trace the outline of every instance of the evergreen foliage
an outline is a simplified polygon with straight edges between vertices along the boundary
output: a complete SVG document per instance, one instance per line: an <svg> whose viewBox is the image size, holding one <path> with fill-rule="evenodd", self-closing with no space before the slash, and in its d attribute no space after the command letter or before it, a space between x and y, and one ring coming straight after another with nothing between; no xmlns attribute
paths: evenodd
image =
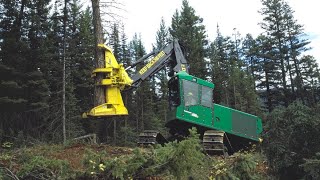
<svg viewBox="0 0 320 180"><path fill-rule="evenodd" d="M157 175L167 176L179 179L193 178L202 179L206 179L206 174L208 171L208 160L202 152L199 137L196 133L196 129L190 129L190 137L180 142L181 143L175 142L169 143L162 147L160 146L150 150L152 152L142 151L139 149L135 149L132 155L117 157L113 159L104 160L102 153L98 154L88 150L88 152L84 161L91 174L108 178L130 179L131 178L140 178Z"/></svg>
<svg viewBox="0 0 320 180"><path fill-rule="evenodd" d="M212 81L215 85L214 95L214 99L216 103L225 105L243 111L255 114L259 114L260 112L259 104L257 96L255 89L255 83L254 78L245 66L245 61L239 55L238 44L238 40L232 41L230 37L223 37L219 30L219 26L217 26L217 36L214 42L210 43L210 48L208 49L210 62L209 66L210 68L210 73Z"/></svg>
<svg viewBox="0 0 320 180"><path fill-rule="evenodd" d="M316 58L307 54L308 46L310 42L306 36L303 27L294 16L294 11L285 0L261 0L262 8L259 12L262 17L260 25L264 32L256 37L248 34L243 37L236 33L232 35L223 35L218 26L215 38L210 44L202 20L187 0L182 0L182 7L173 14L171 24L167 27L163 18L155 37L154 49L159 49L174 38L178 38L190 66L189 73L197 77L210 80L215 84L214 95L214 102L263 117L261 111L265 111L263 152L266 156L272 172L275 178L294 178L319 179L319 154L320 144L318 140L320 125L320 71ZM3 0L0 3L0 142L3 146L0 150L43 142L62 142L62 90L63 28L64 0L49 1ZM125 104L129 111L129 116L117 118L107 118L103 120L81 120L81 113L93 107L93 81L90 76L94 66L94 51L95 47L92 23L92 13L90 9L82 7L80 0L68 0L67 4L66 35L66 118L67 138L70 139L88 133L98 133L101 142L127 146L135 146L139 132L149 129L156 129L165 134L168 108L168 76L165 68L149 80L142 83L138 89L127 91L122 94ZM221 160L211 162L202 152L197 135L192 130L191 137L180 142L172 142L148 152L136 149L132 155L107 160L103 158L104 153L87 152L84 165L88 167L86 176L91 178L102 177L123 179L145 177L156 174L167 177L181 179L191 178L200 179L207 179L209 174L216 179L257 179L264 178L257 172L259 167L256 163L263 159L259 153L235 153L233 165ZM125 25L115 22L108 33L108 44L112 49L118 61L128 67L147 53L140 34L129 39L125 33ZM21 161L22 167L19 178L32 178L36 174L48 179L70 178L74 177L69 164L63 161L49 159L40 155L32 157L27 156ZM148 62L144 62L127 71L131 77ZM0 164L15 158L2 153L0 157ZM0 179L4 177L5 169L0 168ZM89 161L96 162L95 166Z"/></svg>
<svg viewBox="0 0 320 180"><path fill-rule="evenodd" d="M286 108L280 108L276 109L269 114L265 126L265 152L271 166L281 177L292 177L290 178L302 177L303 173L303 169L299 165L303 164L303 158L312 158L318 151L320 145L317 141L317 137L320 135L319 128L320 127L319 114L315 114L318 110L316 108L312 109L304 105L300 102L295 102Z"/></svg>
<svg viewBox="0 0 320 180"><path fill-rule="evenodd" d="M284 104L286 106L295 100L301 100L305 104L308 102L304 101L303 91L305 84L302 80L304 78L301 72L301 67L302 59L300 55L309 49L307 45L310 43L305 37L303 26L299 24L293 15L294 12L285 0L261 0L263 7L260 12L263 17L261 24L262 29L264 29L267 35L266 37L269 41L271 45L269 49L273 53L268 59L272 60L273 69L277 70L274 72L278 74L273 77L276 77L274 81L278 82L277 86L272 88L272 90L283 92L276 96L277 101Z"/></svg>
<svg viewBox="0 0 320 180"><path fill-rule="evenodd" d="M268 179L268 177L264 174L265 172L257 170L259 169L259 168L264 166L263 161L264 157L259 153L253 151L251 152L245 152L237 153L233 155L232 160L219 159L213 159L212 162L212 168L210 174L210 179L222 180L225 179L233 179L237 180L244 179L254 179L258 180L263 179Z"/></svg>
<svg viewBox="0 0 320 180"><path fill-rule="evenodd" d="M176 10L176 11L172 18L171 26L169 29L171 36L178 39L184 48L185 52L185 56L190 66L189 73L199 78L206 79L207 73L206 60L205 62L206 52L205 48L208 44L205 28L206 27L202 24L203 20L201 17L197 16L195 11L189 4L187 0L183 0L182 3L181 11Z"/></svg>
<svg viewBox="0 0 320 180"><path fill-rule="evenodd" d="M70 178L73 176L69 174L71 170L68 162L61 160L57 160L49 159L45 157L41 156L35 156L31 158L31 159L24 162L22 167L18 174L17 174L19 178L26 179L61 179Z"/></svg>
<svg viewBox="0 0 320 180"><path fill-rule="evenodd" d="M156 106L157 110L156 112L158 119L159 117L158 126L156 126L160 131L161 132L165 134L166 133L164 127L164 126L167 121L167 113L169 108L168 105L168 75L167 73L169 72L168 68L163 68L165 69L160 70L155 77L154 81L156 82L155 87L155 93L157 93L157 102ZM169 31L165 24L164 20L162 17L160 24L159 30L157 31L155 49L159 49L165 46L169 41ZM158 81L155 80L158 79Z"/></svg>
<svg viewBox="0 0 320 180"><path fill-rule="evenodd" d="M61 119L61 109L62 103L61 99L62 77L62 23L62 9L58 9L62 2L56 1L53 5L53 14L48 13L51 7L50 1L18 1L14 3L8 1L3 3L3 13L6 14L1 21L2 36L1 43L1 72L5 78L1 79L3 82L1 88L2 93L1 98L1 105L8 107L15 104L9 111L4 111L2 124L6 126L5 131L8 139L17 136L18 132L48 141L60 141L62 129L60 121ZM81 101L86 101L90 91L78 95L78 84L86 83L89 85L88 76L92 67L88 60L88 53L92 53L92 41L92 32L81 29L90 27L91 21L89 11L81 13L80 10L79 1L74 0L68 4L69 9L67 35L66 39L67 43L66 65L67 77L66 94L67 102L66 106L67 114L67 129L69 129L69 137L74 137L83 133L80 121L81 108L85 105L84 109L90 106L90 102L84 103L79 103L81 97ZM8 93L9 87L12 91L14 98ZM80 78L86 78L82 82L76 80ZM90 39L86 42L83 42L83 38ZM86 15L87 20L83 19L82 15ZM15 129L14 131L6 132L6 130ZM87 57L85 62L80 60ZM16 115L11 115L13 110ZM81 69L77 71L79 64ZM85 77L81 72L85 72ZM13 122L8 124L7 121ZM90 47L85 49L82 47Z"/></svg>
<svg viewBox="0 0 320 180"><path fill-rule="evenodd" d="M305 178L308 179L319 179L320 177L320 153L318 152L313 158L309 159L305 159L305 161L302 165L303 168L306 173Z"/></svg>

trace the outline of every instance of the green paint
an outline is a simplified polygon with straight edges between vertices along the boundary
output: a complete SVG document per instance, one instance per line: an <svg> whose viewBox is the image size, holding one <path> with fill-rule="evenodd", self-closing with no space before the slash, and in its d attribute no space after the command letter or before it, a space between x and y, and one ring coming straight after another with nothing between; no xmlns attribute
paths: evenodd
<svg viewBox="0 0 320 180"><path fill-rule="evenodd" d="M212 91L214 88L214 84L196 77L190 75L184 72L178 72L177 76L179 80L180 98L180 105L175 109L168 114L168 118L172 120L177 119L209 128L210 129L215 129L224 131L228 133L232 134L249 139L253 140L258 141L261 135L262 129L262 123L260 118L256 116L227 107L217 104L212 104L212 97L208 105L207 99L201 97L207 94L206 93L208 89ZM196 94L197 103L193 105L187 105L186 100L188 100L186 96L187 92L184 92L192 90L193 94Z"/></svg>

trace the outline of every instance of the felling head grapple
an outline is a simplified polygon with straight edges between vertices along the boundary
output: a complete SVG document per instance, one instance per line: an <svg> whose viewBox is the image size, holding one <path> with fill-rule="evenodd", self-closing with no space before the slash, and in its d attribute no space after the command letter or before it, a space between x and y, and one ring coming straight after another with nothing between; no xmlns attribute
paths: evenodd
<svg viewBox="0 0 320 180"><path fill-rule="evenodd" d="M94 85L98 86L105 86L105 103L91 109L90 111L83 113L82 117L85 118L89 116L97 117L106 116L124 115L128 115L127 109L124 105L121 94L121 90L122 90L127 86L131 86L133 81L128 75L122 64L119 64L116 59L110 48L103 44L97 45L104 51L105 63L105 68L99 68L95 69L92 73L92 77L96 77L96 74L100 73L104 75L104 79L102 79L100 83Z"/></svg>

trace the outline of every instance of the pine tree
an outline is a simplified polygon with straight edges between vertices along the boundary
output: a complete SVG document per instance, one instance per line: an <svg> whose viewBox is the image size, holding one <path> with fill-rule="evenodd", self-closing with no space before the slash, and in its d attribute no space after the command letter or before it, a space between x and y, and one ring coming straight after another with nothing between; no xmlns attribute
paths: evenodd
<svg viewBox="0 0 320 180"><path fill-rule="evenodd" d="M312 109L304 105L300 102L294 102L286 108L278 108L268 115L268 119L265 124L264 150L268 159L270 166L280 179L285 178L302 178L304 173L301 164L303 164L305 158L308 159L313 157L320 147L320 143L318 143L317 138L320 134L318 130L320 123L318 119L318 109L316 108Z"/></svg>
<svg viewBox="0 0 320 180"><path fill-rule="evenodd" d="M255 83L251 73L250 74L248 70L250 66L247 61L245 61L243 56L242 56L245 49L241 47L241 41L237 36L233 41L231 37L223 37L220 32L219 26L217 26L217 36L214 42L212 42L209 49L210 69L212 82L215 84L214 97L215 103L223 104L230 107L243 111L255 114L259 114L260 112L259 104L257 100L257 95L255 89Z"/></svg>
<svg viewBox="0 0 320 180"><path fill-rule="evenodd" d="M159 119L155 114L156 109L154 108L155 106L155 99L156 95L153 89L153 85L152 82L145 81L141 83L141 84L136 90L134 93L132 101L134 106L135 104L135 108L130 111L134 113L134 118L132 119L136 119L136 130L139 132L148 129L156 129L160 126L158 126ZM130 42L131 56L133 59L133 61L135 61L142 57L145 53L145 49L142 43L141 39L142 38L135 35L132 41ZM137 71L143 67L147 62L145 62L140 64L136 67ZM137 104L139 104L138 108Z"/></svg>
<svg viewBox="0 0 320 180"><path fill-rule="evenodd" d="M157 78L159 79L159 83L157 83L158 91L159 92L158 97L158 102L156 102L158 111L155 113L157 114L160 121L158 129L164 131L163 129L164 125L167 120L167 111L169 107L168 106L168 78L167 73L168 71L166 67L165 68L158 72ZM160 23L160 27L156 34L156 49L159 49L165 46L169 41L169 33L168 29L165 24L164 19L162 18Z"/></svg>
<svg viewBox="0 0 320 180"><path fill-rule="evenodd" d="M272 39L272 42L274 50L275 64L278 68L281 74L279 80L281 83L281 87L280 87L283 91L284 96L279 100L284 102L284 105L288 105L288 103L297 99L303 100L302 90L303 88L303 84L300 70L299 66L300 62L299 60L299 56L308 49L307 45L310 44L308 40L304 38L303 26L298 23L294 16L294 12L288 4L288 3L283 0L263 0L262 3L263 7L260 12L264 17L261 27L265 30L268 35L268 38Z"/></svg>
<svg viewBox="0 0 320 180"><path fill-rule="evenodd" d="M129 64L128 59L129 59L128 50L126 42L126 37L123 30L122 34L120 31L120 24L117 24L115 22L111 28L111 31L109 35L109 44L113 51L113 53L118 62L123 64L124 61L127 65ZM128 116L124 117L113 117L112 120L113 126L113 130L112 130L110 125L109 131L114 133L112 135L113 137L113 143L116 144L127 144L127 136L128 132L122 132L125 130L129 130L128 127ZM132 92L121 92L124 102L125 106L130 110L132 106L128 105L128 93L132 94L130 93ZM125 133L123 137L122 137L121 133ZM122 138L117 138L117 137L121 137ZM129 114L131 113L130 111Z"/></svg>
<svg viewBox="0 0 320 180"><path fill-rule="evenodd" d="M296 77L295 81L299 81L296 83L302 83L303 84L303 88L302 92L303 96L302 98L303 102L307 105L313 106L317 103L319 102L320 98L319 90L320 84L319 85L320 75L319 66L316 61L315 57L308 55L306 55L299 59L300 63L299 68L300 66L300 78Z"/></svg>
<svg viewBox="0 0 320 180"><path fill-rule="evenodd" d="M93 67L93 54L95 46L94 43L92 21L92 15L90 10L91 9L88 8L80 13L78 43L75 48L78 49L78 53L74 60L75 60L74 64L74 68L73 75L74 73L73 82L76 87L74 91L76 97L79 101L77 105L80 109L80 112L84 112L93 107L93 94L92 96L93 89L93 85L92 87L93 82L92 78L90 78Z"/></svg>
<svg viewBox="0 0 320 180"><path fill-rule="evenodd" d="M156 34L156 39L155 48L158 49L159 49L165 46L169 41L169 31L165 24L165 22L162 16L160 23L160 28L158 30Z"/></svg>
<svg viewBox="0 0 320 180"><path fill-rule="evenodd" d="M12 69L18 77L11 85L15 84L16 89L20 87L23 88L23 92L20 96L25 100L25 108L17 111L16 115L10 115L12 118L7 118L3 121L11 120L12 122L8 129L15 129L12 135L15 136L20 131L34 137L41 137L43 132L41 128L47 124L48 117L44 114L48 114L49 87L44 75L46 71L45 65L47 60L46 55L47 49L45 45L46 36L44 35L48 33L48 15L49 1L41 1L31 2L23 0L13 2L5 1L3 5L3 13L5 16L1 22L2 36L3 38L1 42L1 58L5 68L3 69Z"/></svg>
<svg viewBox="0 0 320 180"><path fill-rule="evenodd" d="M51 112L48 117L48 124L45 128L45 132L44 135L47 141L61 142L62 138L62 129L61 125L62 113L62 78L62 53L63 29L61 9L58 8L63 6L61 1L55 1L54 5L53 12L50 17L50 21L49 26L50 31L47 34L47 38L45 39L46 49L47 47L46 56L47 60L46 65L42 67L50 90L49 104Z"/></svg>
<svg viewBox="0 0 320 180"><path fill-rule="evenodd" d="M223 37L220 32L219 26L217 26L217 34L216 38L213 43L211 43L209 51L210 65L210 69L212 80L212 81L215 85L214 94L214 103L229 105L229 95L227 89L227 81L229 74L229 65L227 49L227 44L228 38Z"/></svg>
<svg viewBox="0 0 320 180"><path fill-rule="evenodd" d="M119 25L114 23L112 27L112 28L109 39L109 43L113 50L113 55L114 53L115 57L119 62L122 61L120 57L120 52L121 48L120 43L120 38Z"/></svg>
<svg viewBox="0 0 320 180"><path fill-rule="evenodd" d="M67 138L73 138L83 134L84 133L82 129L81 120L81 113L82 113L81 109L78 105L80 100L77 100L76 90L79 82L75 80L79 74L79 69L90 71L90 69L81 69L84 67L78 67L79 59L83 59L84 53L78 48L82 46L81 41L82 41L81 32L81 16L84 12L81 12L81 4L79 0L73 0L68 3L67 16L67 21L66 42L67 46L66 53L66 120ZM84 97L79 97L81 100Z"/></svg>
<svg viewBox="0 0 320 180"><path fill-rule="evenodd" d="M140 130L144 130L144 121L143 123L144 117L144 108L145 104L143 104L145 99L145 92L147 87L143 85L145 85L144 83L140 85L140 86L136 91L134 96L133 97L132 102L133 100L133 104L138 104L141 106L134 108L136 109L131 110L131 112L134 112L134 118L132 118L136 120L136 123L135 128L138 133ZM142 57L145 53L145 49L143 45L140 36L139 38L137 34L135 34L132 41L130 43L130 52L132 59L133 62L137 60ZM141 65L137 65L136 68L137 70L143 67L143 64L139 64Z"/></svg>
<svg viewBox="0 0 320 180"><path fill-rule="evenodd" d="M134 132L134 127L131 123L130 120L132 120L132 114L133 114L132 110L136 107L133 103L133 91L125 91L122 95L125 105L129 111L129 115L124 118L124 125L122 126L120 125L119 133L118 134L118 138L120 141L119 143L122 145L131 145L136 143L136 135ZM120 57L119 62L123 63L125 67L129 67L131 63L131 60L130 53L127 41L127 37L124 30L124 25L122 24L120 39L120 48L121 46L120 53ZM133 74L132 69L128 69L127 72L128 73L131 78Z"/></svg>
<svg viewBox="0 0 320 180"><path fill-rule="evenodd" d="M24 65L26 60L23 54L27 52L28 49L26 43L20 40L21 36L20 30L22 25L20 20L16 17L21 17L20 14L24 12L24 5L19 6L19 2L8 1L4 1L1 3L0 40L0 72L1 76L0 99L1 112L3 119L1 119L2 124L4 124L8 123L7 129L13 128L9 125L9 121L15 123L15 118L11 115L12 119L8 117L12 111L20 112L19 114L27 108L27 100L23 93L23 73L20 66ZM6 127L2 125L1 128L2 132L10 134L3 128Z"/></svg>
<svg viewBox="0 0 320 180"><path fill-rule="evenodd" d="M307 46L310 42L306 39L304 39L305 34L304 34L302 25L298 24L297 20L295 19L294 18L293 14L294 12L288 4L284 4L285 14L285 23L287 39L287 44L289 51L287 56L286 56L289 75L291 82L291 93L293 94L293 98L295 99L297 98L303 101L303 95L302 91L303 85L301 74L299 67L299 56L304 52L308 50Z"/></svg>
<svg viewBox="0 0 320 180"><path fill-rule="evenodd" d="M176 11L172 18L172 22L169 31L172 37L178 39L183 47L184 47L186 60L187 60L190 66L189 72L190 74L203 79L206 79L208 74L207 71L206 63L205 59L206 55L206 47L208 43L206 39L206 34L205 27L202 23L203 19L196 15L195 11L189 4L187 0L183 0L182 7L180 12Z"/></svg>
<svg viewBox="0 0 320 180"><path fill-rule="evenodd" d="M256 55L257 53L259 72L258 71L259 76L257 78L257 88L262 99L265 99L266 108L269 112L271 112L273 108L281 103L282 102L278 102L281 97L279 97L279 93L280 93L277 88L278 87L280 82L278 81L279 73L278 68L276 61L274 57L274 51L271 39L263 35L259 35L256 40L257 48Z"/></svg>
<svg viewBox="0 0 320 180"><path fill-rule="evenodd" d="M123 23L122 26L120 34L120 43L121 49L119 54L120 56L119 61L124 64L124 67L129 67L130 63L131 63L130 60L131 60L130 57L129 49L128 48L127 37L124 30L125 30ZM128 73L132 75L131 68Z"/></svg>
<svg viewBox="0 0 320 180"><path fill-rule="evenodd" d="M288 52L288 48L286 47L285 22L285 11L284 7L285 3L283 0L262 0L263 7L260 12L264 17L261 24L261 28L268 32L269 36L272 40L276 53L275 52L274 57L277 62L281 76L279 78L280 83L281 81L281 85L280 89L284 95L281 99L284 103L285 106L288 106L289 96L287 89L286 68L286 64L285 57Z"/></svg>
<svg viewBox="0 0 320 180"><path fill-rule="evenodd" d="M244 58L244 62L246 67L247 72L250 73L254 80L257 80L258 75L259 77L258 71L260 70L259 67L259 58L257 57L258 53L258 47L256 41L251 34L247 34L243 41L242 45L242 49ZM255 87L255 84L254 85Z"/></svg>

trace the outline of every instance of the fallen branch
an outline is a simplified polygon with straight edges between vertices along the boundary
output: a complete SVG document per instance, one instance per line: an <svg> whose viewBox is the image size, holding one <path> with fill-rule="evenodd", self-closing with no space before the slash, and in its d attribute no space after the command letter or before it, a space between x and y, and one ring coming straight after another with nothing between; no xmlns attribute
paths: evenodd
<svg viewBox="0 0 320 180"><path fill-rule="evenodd" d="M3 169L7 172L9 173L5 174L6 175L11 178L15 180L19 180L19 178L9 169L5 167L0 167L0 169Z"/></svg>
<svg viewBox="0 0 320 180"><path fill-rule="evenodd" d="M87 139L91 142L89 143L97 144L97 139L96 134L90 134L82 136L72 139L75 141L81 140L83 139Z"/></svg>

